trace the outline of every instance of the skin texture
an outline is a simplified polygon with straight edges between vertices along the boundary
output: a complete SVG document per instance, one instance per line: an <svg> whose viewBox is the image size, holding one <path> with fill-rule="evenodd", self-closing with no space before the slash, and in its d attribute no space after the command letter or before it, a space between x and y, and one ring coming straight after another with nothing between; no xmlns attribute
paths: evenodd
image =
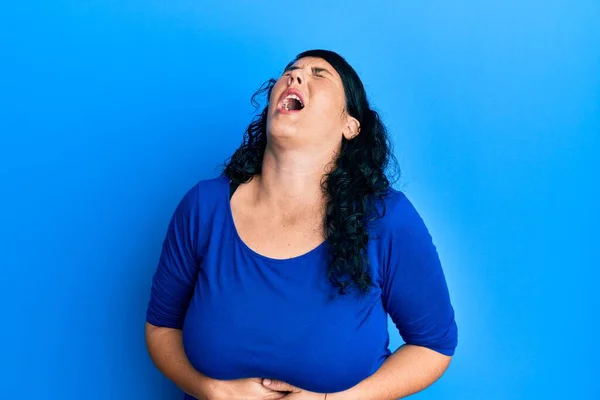
<svg viewBox="0 0 600 400"><path fill-rule="evenodd" d="M270 95L267 125L267 145L264 154L262 172L247 183L240 185L231 200L231 208L238 233L244 242L256 252L272 258L289 258L305 253L324 240L323 218L326 199L321 186L322 177L327 172L340 149L342 138L350 139L360 133L360 123L345 111L346 98L340 76L330 64L320 58L306 57L295 62L276 82ZM157 327L146 324L146 337L149 353L157 368L183 390L194 397L205 400L235 399L262 400L280 399L299 400L324 399L326 394L309 392L280 381L264 380L260 377L230 381L222 381L209 378L194 369L185 355L179 330ZM419 391L430 385L441 376L448 366L451 358L423 347L404 344L388 359L377 372L354 387L345 391L326 395L328 400L375 399L398 399ZM288 87L299 90L306 106L299 113L281 112L281 95Z"/></svg>

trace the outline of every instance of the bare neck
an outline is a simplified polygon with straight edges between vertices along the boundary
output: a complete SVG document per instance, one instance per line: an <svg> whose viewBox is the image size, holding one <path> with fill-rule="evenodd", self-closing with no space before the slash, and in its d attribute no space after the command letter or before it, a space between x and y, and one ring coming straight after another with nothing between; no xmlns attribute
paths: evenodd
<svg viewBox="0 0 600 400"><path fill-rule="evenodd" d="M275 153L267 147L263 160L262 171L256 182L256 200L266 206L271 207L275 211L279 210L284 212L296 209L301 209L309 207L320 207L324 205L325 199L321 184L326 168L332 157L325 154L309 154L291 150Z"/></svg>

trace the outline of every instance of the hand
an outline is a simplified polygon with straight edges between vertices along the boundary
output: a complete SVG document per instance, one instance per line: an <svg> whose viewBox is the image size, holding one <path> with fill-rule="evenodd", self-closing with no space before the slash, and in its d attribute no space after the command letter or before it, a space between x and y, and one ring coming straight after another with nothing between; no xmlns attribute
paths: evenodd
<svg viewBox="0 0 600 400"><path fill-rule="evenodd" d="M209 391L203 398L207 400L277 400L287 398L286 393L264 386L261 378L247 378L249 379L227 380L219 380L214 382Z"/></svg>
<svg viewBox="0 0 600 400"><path fill-rule="evenodd" d="M282 381L267 379L263 379L262 382L263 386L270 389L275 390L281 393L288 393L285 397L286 400L325 400L327 395L323 393L317 393L304 390L294 386Z"/></svg>

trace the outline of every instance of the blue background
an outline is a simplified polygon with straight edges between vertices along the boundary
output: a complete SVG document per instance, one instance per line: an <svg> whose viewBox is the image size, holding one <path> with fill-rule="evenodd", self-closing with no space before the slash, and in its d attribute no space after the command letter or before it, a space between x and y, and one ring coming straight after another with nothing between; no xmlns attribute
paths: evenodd
<svg viewBox="0 0 600 400"><path fill-rule="evenodd" d="M27 399L179 399L177 390L152 367L143 342L144 314L152 275L168 220L179 198L199 179L215 176L219 164L236 148L253 113L248 98L263 81L276 74L297 53L311 47L337 50L358 70L376 107L391 130L403 175L397 187L407 192L430 228L444 265L459 324L460 343L449 371L436 383L414 399L599 399L598 362L598 222L598 156L600 137L600 3L596 1L377 1L361 2L189 1L57 1L4 3L0 13L0 299L2 303L0 397ZM393 349L402 343L393 329Z"/></svg>

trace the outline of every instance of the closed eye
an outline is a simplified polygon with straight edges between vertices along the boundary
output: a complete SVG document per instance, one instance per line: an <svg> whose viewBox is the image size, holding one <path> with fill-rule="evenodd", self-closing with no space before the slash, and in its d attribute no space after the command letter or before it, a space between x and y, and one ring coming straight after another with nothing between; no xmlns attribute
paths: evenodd
<svg viewBox="0 0 600 400"><path fill-rule="evenodd" d="M324 77L323 75L324 71L326 73L330 73L326 69L317 67L313 67L312 70L313 74L316 76L320 77Z"/></svg>
<svg viewBox="0 0 600 400"><path fill-rule="evenodd" d="M324 68L313 66L315 67L311 67L311 70L313 74L319 77L324 77L323 73L329 74L329 75L333 76L331 72L328 70ZM284 71L283 76L289 76L290 72L297 69L300 69L300 67L295 65L294 65L287 67Z"/></svg>

